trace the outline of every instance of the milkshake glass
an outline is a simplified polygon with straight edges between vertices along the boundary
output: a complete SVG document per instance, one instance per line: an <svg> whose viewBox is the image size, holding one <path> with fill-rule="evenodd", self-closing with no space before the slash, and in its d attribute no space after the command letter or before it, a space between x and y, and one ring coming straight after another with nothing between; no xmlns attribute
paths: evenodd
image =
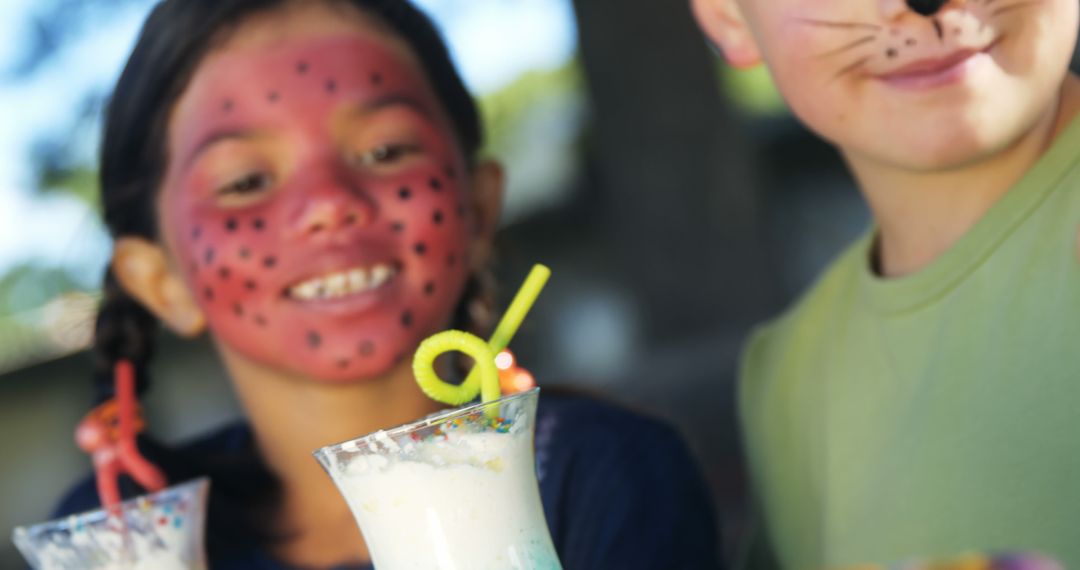
<svg viewBox="0 0 1080 570"><path fill-rule="evenodd" d="M533 435L538 388L485 403L475 404L435 414L418 421L317 450L315 455L347 501L368 546L377 570L557 570L561 568L544 518L535 469Z"/></svg>
<svg viewBox="0 0 1080 570"><path fill-rule="evenodd" d="M13 541L34 570L206 570L206 564L203 544L206 500L210 480L202 478L124 502L112 509L100 509L28 527L17 527L13 534Z"/></svg>

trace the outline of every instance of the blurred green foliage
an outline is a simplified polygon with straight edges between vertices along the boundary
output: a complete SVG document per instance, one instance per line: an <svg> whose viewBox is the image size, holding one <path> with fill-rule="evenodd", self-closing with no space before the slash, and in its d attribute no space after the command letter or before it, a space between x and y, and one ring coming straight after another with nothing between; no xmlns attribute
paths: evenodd
<svg viewBox="0 0 1080 570"><path fill-rule="evenodd" d="M41 307L53 299L65 293L81 289L77 281L65 267L43 266L30 261L13 267L0 276L0 316L15 316Z"/></svg>
<svg viewBox="0 0 1080 570"><path fill-rule="evenodd" d="M768 70L763 66L742 70L731 67L721 61L719 65L718 74L720 78L722 92L728 96L738 109L757 116L773 116L787 113L788 109L779 92Z"/></svg>
<svg viewBox="0 0 1080 570"><path fill-rule="evenodd" d="M100 199L98 189L97 169L89 165L80 165L80 166L52 169L39 169L37 191L44 193L59 192L77 198L95 211L99 211Z"/></svg>
<svg viewBox="0 0 1080 570"><path fill-rule="evenodd" d="M502 88L478 97L486 130L486 149L488 153L499 154L510 144L530 110L543 101L579 92L584 89L584 78L579 58L574 56L565 64L555 68L544 70L532 70L521 75L512 82Z"/></svg>

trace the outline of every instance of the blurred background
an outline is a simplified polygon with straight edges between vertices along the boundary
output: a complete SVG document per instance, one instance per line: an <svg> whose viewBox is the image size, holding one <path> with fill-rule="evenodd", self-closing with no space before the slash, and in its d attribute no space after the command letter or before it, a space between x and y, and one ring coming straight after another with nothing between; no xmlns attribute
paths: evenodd
<svg viewBox="0 0 1080 570"><path fill-rule="evenodd" d="M764 71L737 72L724 67L695 28L685 0L419 0L445 33L456 61L483 107L488 129L488 153L503 159L509 171L509 192L501 229L498 273L508 295L535 261L551 265L554 277L515 343L518 356L545 387L565 386L590 391L669 420L685 434L713 490L722 525L722 545L730 551L746 521L745 486L734 413L734 373L739 347L753 324L778 313L846 243L866 228L868 216L837 154L811 136L789 116ZM0 522L0 568L18 567L21 560L7 538L15 525L44 521L63 490L89 472L89 460L78 452L70 433L92 402L87 346L110 243L97 214L96 161L103 106L152 3L148 0L3 0L0 4L0 356ZM162 333L146 405L152 433L167 441L180 441L237 417L238 411L227 381L207 342L183 342Z"/></svg>

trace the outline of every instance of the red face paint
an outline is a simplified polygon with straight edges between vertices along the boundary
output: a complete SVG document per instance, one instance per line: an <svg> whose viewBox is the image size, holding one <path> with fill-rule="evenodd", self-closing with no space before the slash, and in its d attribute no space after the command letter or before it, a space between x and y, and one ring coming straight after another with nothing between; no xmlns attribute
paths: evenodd
<svg viewBox="0 0 1080 570"><path fill-rule="evenodd" d="M381 42L351 37L299 41L270 50L222 52L203 62L172 118L169 168L160 205L168 236L218 340L256 362L328 381L352 380L380 375L413 352L420 338L447 326L468 275L463 260L469 237L460 173L466 164L440 104L413 59Z"/></svg>

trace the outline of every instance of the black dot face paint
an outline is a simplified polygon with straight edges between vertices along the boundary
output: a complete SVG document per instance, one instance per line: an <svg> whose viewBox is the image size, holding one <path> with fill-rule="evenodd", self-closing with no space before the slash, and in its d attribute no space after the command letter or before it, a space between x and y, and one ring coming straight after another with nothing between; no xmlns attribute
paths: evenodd
<svg viewBox="0 0 1080 570"><path fill-rule="evenodd" d="M272 181L276 200L246 200L238 204L209 199L180 187L162 193L163 205L184 272L215 336L231 349L274 370L289 371L318 382L359 382L385 375L394 356L407 363L422 333L451 316L467 276L464 263L470 234L456 217L455 206L469 193L461 186L471 174L461 161L453 134L432 118L416 114L415 143L428 151L424 161L411 161L373 182L363 169L336 171L337 164L315 160L297 167L303 176L281 176ZM261 53L236 51L227 58L211 58L193 76L190 103L181 107L190 143L238 125L237 119L254 128L277 128L317 145L335 142L323 128L343 104L393 95L411 98L427 107L440 104L422 72L409 57L402 61L397 49L380 41L355 42L351 38L306 39ZM301 220L297 215L313 194L311 184L337 183L362 189L371 181L370 195L325 194L342 208ZM348 299L361 278L370 286L371 272L349 271L355 265L400 269L386 273L399 282L399 293L375 297L373 301ZM344 229L342 242L369 231L374 252L324 261L326 236ZM311 296L297 286L302 283L312 290L310 276L331 271L350 277L348 293L329 295L325 287ZM197 167L211 181L223 167L244 167L225 154ZM324 229L310 241L298 231L322 220ZM903 35L893 42L902 50ZM232 114L221 112L227 102Z"/></svg>
<svg viewBox="0 0 1080 570"><path fill-rule="evenodd" d="M886 51L886 57L890 58L895 58L898 54L897 50L894 48L888 48Z"/></svg>

